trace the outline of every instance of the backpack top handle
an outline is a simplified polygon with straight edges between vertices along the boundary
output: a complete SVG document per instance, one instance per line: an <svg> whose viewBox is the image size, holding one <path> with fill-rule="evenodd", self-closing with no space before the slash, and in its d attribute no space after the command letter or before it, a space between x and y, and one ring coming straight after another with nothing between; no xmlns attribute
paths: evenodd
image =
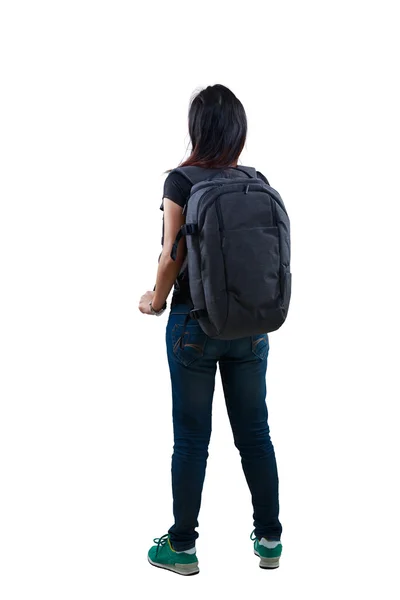
<svg viewBox="0 0 400 600"><path fill-rule="evenodd" d="M170 172L178 172L184 176L189 182L192 186L197 183L206 179L212 175L217 171L217 177L219 171L226 170L223 168L218 169L212 168L205 168L197 166L187 166L183 167L177 167ZM257 178L257 170L253 167L239 166L241 167L226 167L226 169L232 168L240 171L246 174L250 178Z"/></svg>

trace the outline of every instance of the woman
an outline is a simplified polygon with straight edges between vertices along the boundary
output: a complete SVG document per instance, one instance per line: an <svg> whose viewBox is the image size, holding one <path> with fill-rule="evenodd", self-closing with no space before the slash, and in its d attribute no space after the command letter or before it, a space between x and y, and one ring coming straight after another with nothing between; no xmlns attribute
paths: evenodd
<svg viewBox="0 0 400 600"><path fill-rule="evenodd" d="M160 314L166 309L166 300L175 282L166 335L167 352L172 385L173 407L174 448L172 459L172 480L174 523L166 535L153 541L157 544L149 550L148 559L151 564L185 575L199 573L195 544L198 535L196 528L206 467L211 429L212 404L217 362L219 363L227 409L236 445L240 453L244 472L251 493L254 512L254 530L251 537L262 568L278 568L282 547L280 540L282 529L279 519L278 476L274 449L269 435L268 416L266 401L266 373L269 342L267 333L258 338L256 344L252 337L228 341L208 338L196 320L187 320L187 314L193 307L190 295L188 271L185 265L185 241L180 241L175 262L170 256L177 233L185 221L184 208L190 193L190 184L181 173L170 173L165 180L162 207L164 215L163 249L159 261L155 290L142 295L139 306L140 312L151 315ZM237 163L245 143L247 131L247 118L242 104L230 90L222 85L213 85L203 90L192 99L189 110L189 130L192 146L191 155L180 166L196 165L205 169L223 170L238 169ZM258 177L269 183L261 173L257 172Z"/></svg>

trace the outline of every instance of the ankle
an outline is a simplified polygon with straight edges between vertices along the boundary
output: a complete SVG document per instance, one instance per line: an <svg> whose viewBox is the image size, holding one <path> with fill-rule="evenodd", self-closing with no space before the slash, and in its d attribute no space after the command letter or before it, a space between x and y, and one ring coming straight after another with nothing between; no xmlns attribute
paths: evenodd
<svg viewBox="0 0 400 600"><path fill-rule="evenodd" d="M259 541L260 544L265 547L271 549L276 547L281 543L280 540L270 540L264 537L262 537Z"/></svg>
<svg viewBox="0 0 400 600"><path fill-rule="evenodd" d="M184 553L191 554L195 554L196 552L196 548L194 544L191 548L182 550L176 550L172 542L171 543L171 548L178 554Z"/></svg>

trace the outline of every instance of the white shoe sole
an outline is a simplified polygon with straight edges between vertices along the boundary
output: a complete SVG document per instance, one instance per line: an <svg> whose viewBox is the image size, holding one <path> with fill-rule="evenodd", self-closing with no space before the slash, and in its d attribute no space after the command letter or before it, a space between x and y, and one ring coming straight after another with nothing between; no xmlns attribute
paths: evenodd
<svg viewBox="0 0 400 600"><path fill-rule="evenodd" d="M275 558L266 558L262 557L255 551L254 550L254 554L260 558L260 562L259 564L260 568L267 569L271 569L278 568L279 566L279 562L280 558L279 557Z"/></svg>
<svg viewBox="0 0 400 600"><path fill-rule="evenodd" d="M186 576L198 574L199 572L198 562L190 564L163 564L154 562L148 557L149 563L154 566L160 568L174 572L178 574Z"/></svg>

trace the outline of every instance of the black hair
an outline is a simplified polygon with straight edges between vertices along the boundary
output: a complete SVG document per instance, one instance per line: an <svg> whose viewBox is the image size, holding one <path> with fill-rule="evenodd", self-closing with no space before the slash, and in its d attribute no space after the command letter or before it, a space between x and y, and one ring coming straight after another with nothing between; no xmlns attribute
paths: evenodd
<svg viewBox="0 0 400 600"><path fill-rule="evenodd" d="M178 166L196 165L208 168L224 168L236 163L243 149L246 140L247 130L247 118L243 105L230 89L220 84L206 87L191 98L189 107L188 124L189 133L192 146L190 156Z"/></svg>

